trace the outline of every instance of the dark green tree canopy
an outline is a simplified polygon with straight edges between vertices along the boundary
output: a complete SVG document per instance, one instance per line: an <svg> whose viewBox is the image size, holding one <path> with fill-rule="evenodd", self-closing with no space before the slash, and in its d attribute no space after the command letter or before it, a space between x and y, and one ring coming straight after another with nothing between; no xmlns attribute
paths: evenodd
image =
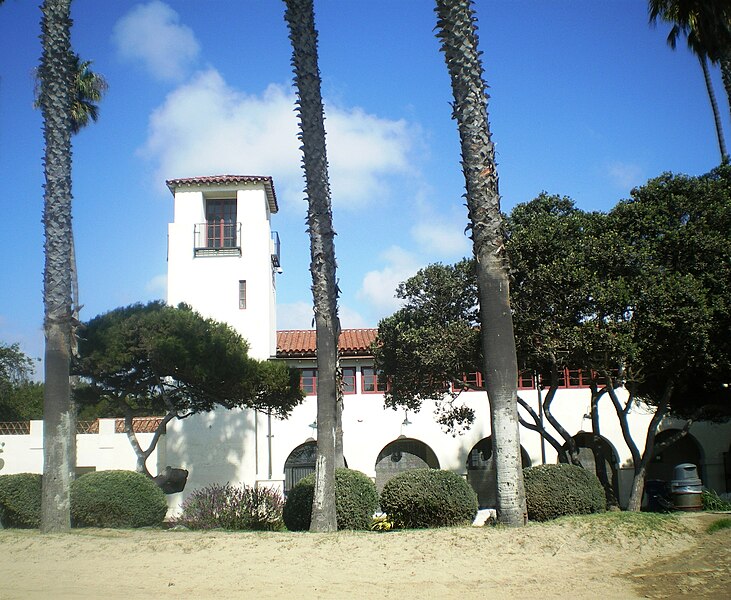
<svg viewBox="0 0 731 600"><path fill-rule="evenodd" d="M123 416L127 410L163 415L171 413L179 417L212 410L218 405L229 408L246 407L272 411L283 418L302 400L297 373L283 363L254 360L248 356L248 345L242 337L226 324L204 318L187 306L169 307L159 300L145 305L139 304L113 310L89 321L82 330L82 338L79 343L80 358L73 365L74 373L89 380L95 401L103 397L114 399Z"/></svg>
<svg viewBox="0 0 731 600"><path fill-rule="evenodd" d="M519 363L522 368L548 375L555 368L580 368L615 387L624 380L634 395L659 406L671 383L670 411L680 416L694 414L701 405L729 415L731 406L727 384L731 382L731 167L721 167L702 177L665 174L632 191L631 199L620 202L609 214L582 212L567 198L543 194L529 203L518 205L506 220L506 246L511 262L511 306L513 310ZM441 403L438 420L451 427L469 424L471 413L453 401L459 392L450 392L444 404L445 382L460 383L464 374L480 370L481 361L473 261L467 259L453 266L431 265L398 287L397 295L406 301L404 307L379 323L379 344L375 351L378 366L392 382L385 403L417 410L426 399Z"/></svg>
<svg viewBox="0 0 731 600"><path fill-rule="evenodd" d="M446 392L454 401L459 394L451 391L453 383L459 387L463 374L481 371L481 346L475 270L473 260L464 260L452 266L437 264L427 266L397 288L397 296L405 301L404 307L379 323L378 342L374 349L377 366L391 382L385 395L386 405L395 408L402 406L417 412L425 400L436 402L439 422L451 429L470 424L474 417L473 411L452 401L444 402Z"/></svg>
<svg viewBox="0 0 731 600"><path fill-rule="evenodd" d="M34 360L21 351L18 344L7 345L0 343L0 422L9 421L23 421L42 418L43 408L43 385L32 380L34 369Z"/></svg>
<svg viewBox="0 0 731 600"><path fill-rule="evenodd" d="M670 380L675 384L673 411L680 414L692 413L700 403L715 404L720 408L731 403L726 385L731 381L731 210L731 167L722 166L701 177L665 174L632 191L632 198L618 204L609 216L613 228L622 233L624 258L621 275L632 282L634 302L626 307L631 313L632 335L637 341L632 371L628 375L637 395L657 401ZM726 406L725 413L731 412L731 407Z"/></svg>

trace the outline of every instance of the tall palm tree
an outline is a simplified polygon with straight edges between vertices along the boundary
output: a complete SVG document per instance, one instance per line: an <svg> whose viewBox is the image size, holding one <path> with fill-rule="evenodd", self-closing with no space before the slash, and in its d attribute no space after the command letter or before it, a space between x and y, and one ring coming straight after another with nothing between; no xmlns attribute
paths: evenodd
<svg viewBox="0 0 731 600"><path fill-rule="evenodd" d="M337 305L336 267L329 182L325 140L324 118L317 50L317 34L312 0L286 0L285 18L288 24L293 51L292 62L298 97L298 108L308 206L308 232L310 236L312 288L315 314L318 376L317 397L317 452L315 482L311 527L312 531L333 531L337 529L335 502L336 433L339 409L337 398L338 343L340 328Z"/></svg>
<svg viewBox="0 0 731 600"><path fill-rule="evenodd" d="M648 6L650 22L654 25L660 19L673 25L667 37L668 44L675 50L679 37L685 37L689 48L698 57L703 73L706 87L713 113L722 163L729 163L729 157L726 147L719 110L709 72L708 61L714 64L720 64L726 94L731 108L731 4L726 0L649 0Z"/></svg>
<svg viewBox="0 0 731 600"><path fill-rule="evenodd" d="M466 185L466 196L477 271L484 373L491 414L493 446L497 475L497 512L499 521L512 526L524 526L527 517L520 451L517 405L517 386L518 376L515 343L509 297L508 263L505 255L497 171L488 120L486 87L478 47L476 21L470 0L436 0L437 33L450 75L454 99L453 118L457 120L461 144L462 164Z"/></svg>
<svg viewBox="0 0 731 600"><path fill-rule="evenodd" d="M70 0L44 0L42 7L42 55L39 69L40 89L39 103L43 114L45 148L44 163L45 179L44 212L45 248L44 293L45 368L44 406L44 463L41 518L41 530L45 532L70 530L70 485L75 469L75 420L70 391L69 375L72 320L71 295L71 159L73 65L70 41Z"/></svg>

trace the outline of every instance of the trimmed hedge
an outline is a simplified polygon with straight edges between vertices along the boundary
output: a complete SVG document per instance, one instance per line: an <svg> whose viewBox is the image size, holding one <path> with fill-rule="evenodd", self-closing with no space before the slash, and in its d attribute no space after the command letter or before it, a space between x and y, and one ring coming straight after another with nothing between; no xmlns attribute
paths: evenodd
<svg viewBox="0 0 731 600"><path fill-rule="evenodd" d="M372 523L372 519L378 505L378 495L375 485L371 479L361 472L344 468L340 468L335 470L336 509L338 530L351 529L369 529ZM291 531L302 531L309 530L311 522L311 512L314 495L314 474L310 474L300 480L288 494L283 513L284 524Z"/></svg>
<svg viewBox="0 0 731 600"><path fill-rule="evenodd" d="M528 515L529 520L544 521L567 515L573 515L603 512L606 508L606 500L603 487L595 474L579 466L568 464L547 464L523 469Z"/></svg>
<svg viewBox="0 0 731 600"><path fill-rule="evenodd" d="M410 528L423 528L462 525L472 523L478 509L477 495L466 480L453 472L434 469L416 469L397 474L385 483L380 500L381 508L394 523L395 527Z"/></svg>
<svg viewBox="0 0 731 600"><path fill-rule="evenodd" d="M165 494L151 479L142 474L131 471L113 470L92 472L83 475L73 482L71 488L71 514L73 526L84 527L130 528L161 525L167 511L167 504Z"/></svg>
<svg viewBox="0 0 731 600"><path fill-rule="evenodd" d="M0 523L3 527L40 528L42 478L41 474L25 473L16 474L0 475Z"/></svg>

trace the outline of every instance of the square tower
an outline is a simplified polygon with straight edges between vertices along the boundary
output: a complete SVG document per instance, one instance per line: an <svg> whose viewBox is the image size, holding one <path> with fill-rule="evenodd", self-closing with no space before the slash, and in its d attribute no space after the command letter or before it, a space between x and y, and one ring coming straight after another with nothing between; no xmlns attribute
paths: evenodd
<svg viewBox="0 0 731 600"><path fill-rule="evenodd" d="M174 197L174 220L168 227L168 262L167 301L171 306L184 302L203 315L229 324L248 341L250 357L266 360L276 354L276 273L281 272L278 234L271 230L270 218L278 209L272 177L221 175L167 180L167 185Z"/></svg>

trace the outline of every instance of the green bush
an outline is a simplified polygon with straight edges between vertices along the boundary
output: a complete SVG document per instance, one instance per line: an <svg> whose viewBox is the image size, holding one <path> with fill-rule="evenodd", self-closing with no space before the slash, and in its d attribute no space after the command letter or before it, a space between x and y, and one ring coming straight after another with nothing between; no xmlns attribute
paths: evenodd
<svg viewBox="0 0 731 600"><path fill-rule="evenodd" d="M369 477L358 471L341 468L335 471L335 482L337 525L339 530L350 529L370 529L372 522L372 518L378 504L378 497L375 485ZM288 494L283 513L284 524L291 531L303 531L309 529L311 521L311 512L314 494L314 473L300 480Z"/></svg>
<svg viewBox="0 0 731 600"><path fill-rule="evenodd" d="M73 482L71 488L71 510L72 522L75 526L88 527L128 528L161 525L166 514L167 506L165 494L151 479L142 474L131 471L112 470L86 473Z"/></svg>
<svg viewBox="0 0 731 600"><path fill-rule="evenodd" d="M40 527L42 477L40 474L26 473L0 475L0 523L3 527L36 528Z"/></svg>
<svg viewBox="0 0 731 600"><path fill-rule="evenodd" d="M603 512L606 508L606 500L603 488L596 475L581 467L569 464L547 464L523 469L528 515L529 520L544 521L567 515L573 515Z"/></svg>
<svg viewBox="0 0 731 600"><path fill-rule="evenodd" d="M370 478L360 471L347 469L337 469L336 474L336 506L338 529L349 529L358 530L371 529L373 516L378 506L378 495L376 485Z"/></svg>
<svg viewBox="0 0 731 600"><path fill-rule="evenodd" d="M453 472L433 469L417 469L398 474L388 480L383 489L380 500L381 508L394 523L395 527L414 528L422 528L461 525L471 523L477 513L478 501L474 491L466 480Z"/></svg>

